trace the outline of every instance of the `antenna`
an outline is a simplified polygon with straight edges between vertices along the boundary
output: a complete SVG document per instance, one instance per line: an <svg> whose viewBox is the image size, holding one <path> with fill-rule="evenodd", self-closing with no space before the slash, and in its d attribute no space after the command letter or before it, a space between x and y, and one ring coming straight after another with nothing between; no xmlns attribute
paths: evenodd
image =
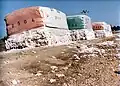
<svg viewBox="0 0 120 86"><path fill-rule="evenodd" d="M90 12L87 10L83 10L79 13L86 15Z"/></svg>
<svg viewBox="0 0 120 86"><path fill-rule="evenodd" d="M68 17L68 15L72 15L79 14L88 15L89 11L87 10L83 10L79 13L74 13L66 14Z"/></svg>

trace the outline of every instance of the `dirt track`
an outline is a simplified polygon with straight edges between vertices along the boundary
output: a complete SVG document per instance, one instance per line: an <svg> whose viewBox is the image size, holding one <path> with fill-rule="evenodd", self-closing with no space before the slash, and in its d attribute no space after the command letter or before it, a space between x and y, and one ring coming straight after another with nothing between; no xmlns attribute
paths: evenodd
<svg viewBox="0 0 120 86"><path fill-rule="evenodd" d="M1 54L0 63L1 64L0 69L1 76L0 81L0 85L3 86L120 86L119 82L120 78L117 76L119 75L114 72L118 70L118 67L119 61L116 55L119 52L115 49L117 48L119 44L114 39L108 38L106 39L97 39L90 41L83 41L75 43L73 43L69 45L53 47L45 48L39 48L13 53L7 53ZM106 40L109 43L113 43L111 44L106 44ZM105 44L101 43L105 42Z"/></svg>

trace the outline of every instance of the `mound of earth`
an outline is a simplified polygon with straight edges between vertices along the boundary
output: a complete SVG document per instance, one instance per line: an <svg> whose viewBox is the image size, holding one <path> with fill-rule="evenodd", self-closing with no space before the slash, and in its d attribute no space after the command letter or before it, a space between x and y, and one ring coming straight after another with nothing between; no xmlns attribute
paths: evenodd
<svg viewBox="0 0 120 86"><path fill-rule="evenodd" d="M119 86L120 79L118 75L115 71L118 71L119 60L116 55L120 52L116 49L118 48L120 44L119 42L114 40L114 38L106 38L104 39L96 39L87 41L87 40L82 41L69 44L69 45L50 47L38 48L22 50L13 50L1 53L0 64L0 78L1 76L0 81L1 86Z"/></svg>

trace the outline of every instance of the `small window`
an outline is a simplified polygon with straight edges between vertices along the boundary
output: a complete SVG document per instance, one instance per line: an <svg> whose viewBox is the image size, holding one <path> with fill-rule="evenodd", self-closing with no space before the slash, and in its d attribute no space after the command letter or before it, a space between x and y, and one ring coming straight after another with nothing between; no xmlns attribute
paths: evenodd
<svg viewBox="0 0 120 86"><path fill-rule="evenodd" d="M32 22L35 22L34 18L33 20L32 18Z"/></svg>
<svg viewBox="0 0 120 86"><path fill-rule="evenodd" d="M17 22L19 26L20 24L19 20L18 22Z"/></svg>
<svg viewBox="0 0 120 86"><path fill-rule="evenodd" d="M12 24L12 28L14 28L14 24Z"/></svg>
<svg viewBox="0 0 120 86"><path fill-rule="evenodd" d="M27 20L24 20L25 25L27 22Z"/></svg>

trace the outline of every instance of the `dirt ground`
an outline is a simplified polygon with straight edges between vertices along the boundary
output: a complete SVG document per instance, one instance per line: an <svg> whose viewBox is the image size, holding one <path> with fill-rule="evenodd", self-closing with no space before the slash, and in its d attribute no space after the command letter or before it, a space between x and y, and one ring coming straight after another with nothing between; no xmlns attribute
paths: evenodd
<svg viewBox="0 0 120 86"><path fill-rule="evenodd" d="M119 54L120 41L116 41L115 38L105 38L103 39L97 39L89 41L84 40L86 41L75 42L68 45L56 46L50 47L38 48L27 50L20 50L22 51L16 50L10 51L6 53L5 52L0 54L0 86L120 86L120 79L119 74L115 73L115 71L118 71L119 59L117 55L118 54Z"/></svg>

